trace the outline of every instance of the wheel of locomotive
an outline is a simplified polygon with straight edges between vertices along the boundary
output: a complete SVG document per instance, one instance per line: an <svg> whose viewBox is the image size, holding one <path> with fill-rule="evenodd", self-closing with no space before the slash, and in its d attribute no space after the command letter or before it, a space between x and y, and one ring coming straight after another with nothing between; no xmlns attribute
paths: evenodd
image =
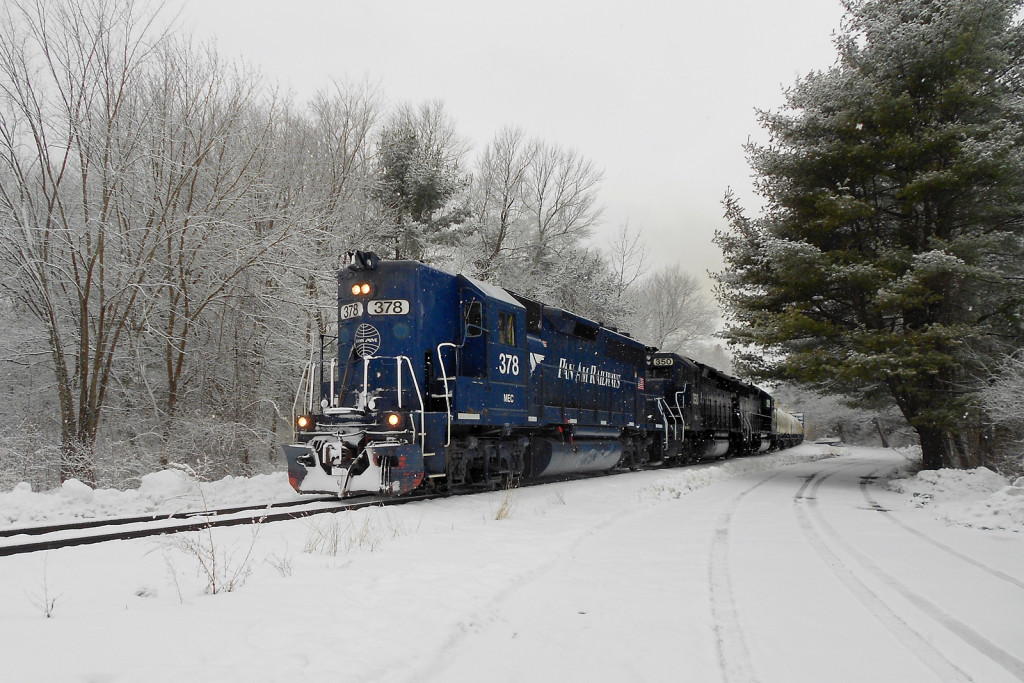
<svg viewBox="0 0 1024 683"><path fill-rule="evenodd" d="M627 438L620 439L624 453L624 458L628 467L629 471L638 471L642 464L640 454L643 452L638 441Z"/></svg>

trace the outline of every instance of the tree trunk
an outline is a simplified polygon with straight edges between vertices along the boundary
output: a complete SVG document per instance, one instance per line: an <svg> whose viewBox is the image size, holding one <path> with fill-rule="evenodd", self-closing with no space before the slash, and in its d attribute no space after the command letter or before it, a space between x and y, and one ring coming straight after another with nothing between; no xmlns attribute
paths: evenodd
<svg viewBox="0 0 1024 683"><path fill-rule="evenodd" d="M922 450L922 469L929 470L939 469L950 465L952 458L950 436L947 431L939 428L918 426L916 430L919 436Z"/></svg>
<svg viewBox="0 0 1024 683"><path fill-rule="evenodd" d="M71 479L77 479L94 489L97 484L94 460L94 442L85 442L78 434L64 432L62 436L60 464L59 474L61 483Z"/></svg>

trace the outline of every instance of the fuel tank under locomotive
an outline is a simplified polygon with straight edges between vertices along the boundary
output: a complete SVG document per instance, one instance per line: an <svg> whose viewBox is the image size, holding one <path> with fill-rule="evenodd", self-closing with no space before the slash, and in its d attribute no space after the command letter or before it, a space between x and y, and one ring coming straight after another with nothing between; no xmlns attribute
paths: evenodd
<svg viewBox="0 0 1024 683"><path fill-rule="evenodd" d="M536 436L531 439L528 475L534 477L546 477L580 473L607 471L616 466L623 454L623 445L616 439L574 439L566 440L550 437Z"/></svg>

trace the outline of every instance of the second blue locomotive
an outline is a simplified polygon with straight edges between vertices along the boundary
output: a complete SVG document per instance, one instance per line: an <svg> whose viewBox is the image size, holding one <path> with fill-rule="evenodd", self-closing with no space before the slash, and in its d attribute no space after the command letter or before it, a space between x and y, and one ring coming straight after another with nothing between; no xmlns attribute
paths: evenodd
<svg viewBox="0 0 1024 683"><path fill-rule="evenodd" d="M767 393L707 366L645 347L642 343L599 324L467 276L452 275L415 261L380 261L373 253L354 253L351 265L339 271L338 336L322 338L320 357L309 362L297 400L298 442L286 447L291 485L300 492L324 492L344 496L366 493L401 494L420 488L443 491L478 485L495 487L515 480L638 466L651 461L685 461L764 451L779 446L773 400Z"/></svg>

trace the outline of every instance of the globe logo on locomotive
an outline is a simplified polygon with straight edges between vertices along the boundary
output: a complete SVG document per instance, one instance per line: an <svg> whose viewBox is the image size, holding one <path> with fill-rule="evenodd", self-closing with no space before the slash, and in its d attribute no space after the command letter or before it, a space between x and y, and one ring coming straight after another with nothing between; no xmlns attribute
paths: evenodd
<svg viewBox="0 0 1024 683"><path fill-rule="evenodd" d="M364 323L358 326L354 335L354 348L357 355L361 358L372 356L379 350L381 341L381 336L379 332L373 325Z"/></svg>

